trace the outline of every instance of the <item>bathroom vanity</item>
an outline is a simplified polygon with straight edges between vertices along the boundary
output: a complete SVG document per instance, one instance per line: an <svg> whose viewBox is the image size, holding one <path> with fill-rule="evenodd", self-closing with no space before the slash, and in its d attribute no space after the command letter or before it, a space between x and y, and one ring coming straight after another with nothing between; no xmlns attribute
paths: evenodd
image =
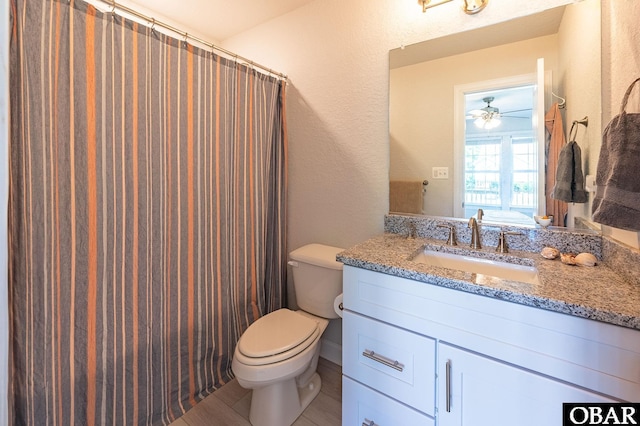
<svg viewBox="0 0 640 426"><path fill-rule="evenodd" d="M590 268L563 265L559 260L545 260L534 252L514 251L507 255L497 255L492 247L470 252L463 243L454 248L431 238L415 238L389 233L370 240L339 254L337 258L345 264L343 279L343 425L423 424L428 425L562 425L562 402L640 402L640 293L638 284L621 276L605 265ZM425 246L456 254L464 254L530 265L537 271L538 281L527 283L429 265L417 260Z"/></svg>

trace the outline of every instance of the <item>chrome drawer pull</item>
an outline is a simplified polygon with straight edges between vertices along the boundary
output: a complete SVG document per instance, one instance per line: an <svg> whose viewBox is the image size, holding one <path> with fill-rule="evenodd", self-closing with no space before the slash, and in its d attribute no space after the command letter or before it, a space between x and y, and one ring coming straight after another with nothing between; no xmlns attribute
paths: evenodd
<svg viewBox="0 0 640 426"><path fill-rule="evenodd" d="M365 418L363 424L362 422L362 426L379 426L372 420L368 420L370 419Z"/></svg>
<svg viewBox="0 0 640 426"><path fill-rule="evenodd" d="M402 372L404 368L404 364L403 364L396 360L395 361L378 354L371 350L365 349L362 354L364 356L375 361L399 371Z"/></svg>
<svg viewBox="0 0 640 426"><path fill-rule="evenodd" d="M445 396L446 408L446 412L451 412L451 360L447 360L446 365L446 375L445 379L446 383Z"/></svg>

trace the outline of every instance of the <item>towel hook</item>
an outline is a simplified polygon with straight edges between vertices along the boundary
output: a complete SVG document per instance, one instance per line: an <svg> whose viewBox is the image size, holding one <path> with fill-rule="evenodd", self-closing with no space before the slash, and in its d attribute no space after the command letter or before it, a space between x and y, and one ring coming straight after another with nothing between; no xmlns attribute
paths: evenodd
<svg viewBox="0 0 640 426"><path fill-rule="evenodd" d="M579 124L583 125L588 128L588 116L585 116L583 119L579 120L575 120L573 121L569 135L569 141L575 141L575 137L577 136L577 129L576 125ZM574 129L576 130L575 135L574 133Z"/></svg>
<svg viewBox="0 0 640 426"><path fill-rule="evenodd" d="M552 90L551 94L555 97L561 100L560 101L558 104L558 106L560 109L564 109L566 105L566 99L558 95L556 95Z"/></svg>

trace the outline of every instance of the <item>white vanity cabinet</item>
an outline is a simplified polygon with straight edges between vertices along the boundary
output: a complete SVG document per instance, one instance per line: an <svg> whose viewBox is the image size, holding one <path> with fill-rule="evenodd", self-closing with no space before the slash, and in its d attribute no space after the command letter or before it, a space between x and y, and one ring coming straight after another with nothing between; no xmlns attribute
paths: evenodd
<svg viewBox="0 0 640 426"><path fill-rule="evenodd" d="M640 401L640 331L482 296L345 265L343 289L343 425L374 425L382 426L411 424L437 425L562 425L562 402Z"/></svg>

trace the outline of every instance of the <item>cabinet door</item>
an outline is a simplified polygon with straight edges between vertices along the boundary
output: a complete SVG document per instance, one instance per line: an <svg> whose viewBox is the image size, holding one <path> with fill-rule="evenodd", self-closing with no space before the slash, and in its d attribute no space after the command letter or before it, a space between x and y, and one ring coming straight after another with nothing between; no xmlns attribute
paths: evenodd
<svg viewBox="0 0 640 426"><path fill-rule="evenodd" d="M616 402L603 396L486 357L441 343L438 347L438 383L439 387L437 419L440 426L462 425L469 426L477 425L508 426L517 425L521 426L562 425L562 402Z"/></svg>

